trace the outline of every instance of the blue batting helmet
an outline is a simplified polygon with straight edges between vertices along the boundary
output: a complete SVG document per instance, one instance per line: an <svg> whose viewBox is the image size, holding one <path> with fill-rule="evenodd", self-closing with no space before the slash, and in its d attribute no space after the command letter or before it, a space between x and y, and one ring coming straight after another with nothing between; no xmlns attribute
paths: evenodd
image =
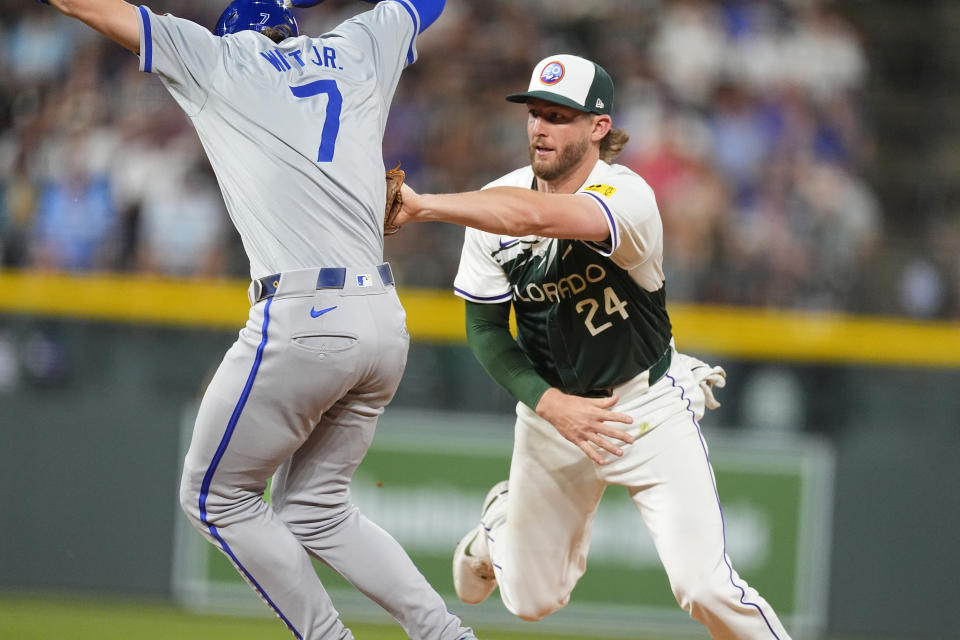
<svg viewBox="0 0 960 640"><path fill-rule="evenodd" d="M282 0L233 0L227 7L219 18L214 31L216 35L221 36L247 30L260 31L267 27L289 32L289 36L297 36L299 32L297 23L291 11L284 7Z"/></svg>

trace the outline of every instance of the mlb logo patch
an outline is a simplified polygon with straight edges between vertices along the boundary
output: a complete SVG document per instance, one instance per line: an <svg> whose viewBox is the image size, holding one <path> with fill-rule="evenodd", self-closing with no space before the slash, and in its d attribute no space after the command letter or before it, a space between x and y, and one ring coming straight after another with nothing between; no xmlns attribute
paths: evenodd
<svg viewBox="0 0 960 640"><path fill-rule="evenodd" d="M372 286L371 276L367 274L356 275L357 281L357 285L360 287L367 287Z"/></svg>

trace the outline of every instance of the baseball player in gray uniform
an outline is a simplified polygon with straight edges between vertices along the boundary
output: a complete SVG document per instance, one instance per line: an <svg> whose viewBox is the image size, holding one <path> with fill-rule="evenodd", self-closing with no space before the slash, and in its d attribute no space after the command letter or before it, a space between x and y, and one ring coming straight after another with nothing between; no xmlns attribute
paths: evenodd
<svg viewBox="0 0 960 640"><path fill-rule="evenodd" d="M725 525L706 445L698 423L705 406L716 406L710 386L722 386L723 371L676 352L665 302L662 226L653 192L642 178L624 166L610 164L628 138L612 127L613 81L599 65L574 55L554 55L536 65L528 91L507 98L527 105L530 166L514 171L477 193L420 196L407 187L400 224L414 220L439 220L468 225L455 290L466 302L468 340L473 352L492 377L519 399L509 480L494 485L483 503L480 524L462 538L454 554L454 585L461 600L471 603L483 601L498 585L505 607L523 619L538 620L564 606L585 569L593 517L607 485L625 485L653 538L678 603L719 639L788 639L788 635L770 605L736 573L726 552ZM517 339L508 332L510 305L516 312Z"/></svg>
<svg viewBox="0 0 960 640"><path fill-rule="evenodd" d="M311 556L330 566L392 615L411 638L426 640L475 639L447 607L393 538L358 512L350 498L350 481L373 438L378 417L397 389L406 362L409 340L389 265L382 263L385 188L382 140L389 107L402 70L416 59L417 37L443 12L444 0L386 0L316 39L300 35L293 14L276 0L236 0L224 11L214 33L200 25L118 0L49 0L57 9L86 23L138 55L142 71L157 74L195 126L217 176L229 212L251 260L250 317L209 384L200 407L181 482L181 505L194 525L230 559L239 572L298 639L352 639L313 568ZM265 487L272 476L272 505L264 501Z"/></svg>

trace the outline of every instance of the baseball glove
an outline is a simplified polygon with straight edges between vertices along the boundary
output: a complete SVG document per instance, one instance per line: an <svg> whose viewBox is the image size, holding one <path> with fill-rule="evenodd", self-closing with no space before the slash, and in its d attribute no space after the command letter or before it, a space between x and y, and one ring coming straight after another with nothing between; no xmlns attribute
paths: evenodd
<svg viewBox="0 0 960 640"><path fill-rule="evenodd" d="M400 228L393 223L401 211L403 203L401 193L401 188L405 179L405 172L400 169L400 163L393 169L386 171L386 202L384 218L384 235L390 235L395 234Z"/></svg>

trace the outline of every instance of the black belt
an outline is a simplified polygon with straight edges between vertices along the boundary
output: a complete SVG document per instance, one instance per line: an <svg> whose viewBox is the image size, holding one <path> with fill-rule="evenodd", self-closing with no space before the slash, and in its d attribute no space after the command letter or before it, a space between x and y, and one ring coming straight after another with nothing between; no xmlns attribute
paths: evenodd
<svg viewBox="0 0 960 640"><path fill-rule="evenodd" d="M668 346L666 350L654 364L649 367L649 379L648 386L652 387L657 382L668 372L672 359L672 348ZM613 395L613 387L600 388L592 389L582 394L582 396L591 398L610 397Z"/></svg>
<svg viewBox="0 0 960 640"><path fill-rule="evenodd" d="M346 268L338 267L319 268L316 289L343 289L346 282ZM255 304L275 295L279 287L282 274L273 274L253 281L254 291L254 304ZM376 267L384 287L395 283L389 263L384 263ZM364 283L358 283L361 287Z"/></svg>

